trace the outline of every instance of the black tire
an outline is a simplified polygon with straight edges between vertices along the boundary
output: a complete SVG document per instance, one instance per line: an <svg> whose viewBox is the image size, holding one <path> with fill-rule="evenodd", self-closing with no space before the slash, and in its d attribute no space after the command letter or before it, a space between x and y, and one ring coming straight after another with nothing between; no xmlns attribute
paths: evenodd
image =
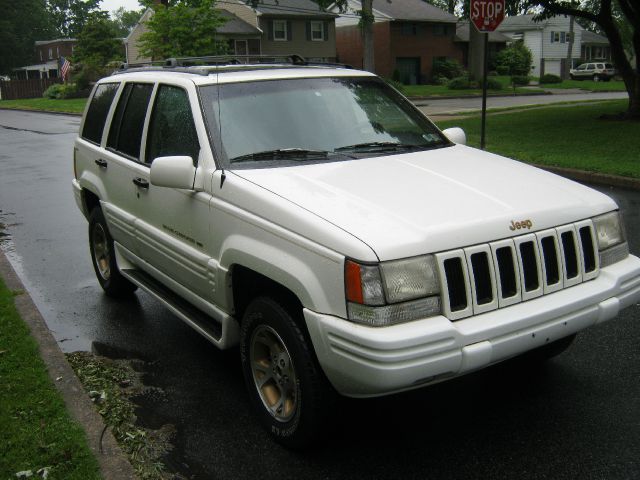
<svg viewBox="0 0 640 480"><path fill-rule="evenodd" d="M327 433L328 417L334 407L336 395L320 368L311 347L294 318L298 313L269 297L258 297L252 301L246 310L242 322L240 337L240 349L242 369L252 405L263 427L280 443L289 448L298 449L306 447L322 438Z"/></svg>
<svg viewBox="0 0 640 480"><path fill-rule="evenodd" d="M578 334L573 334L566 337L559 339L537 348L529 352L522 356L522 359L531 364L537 364L545 362L559 355L568 349L574 341L577 335Z"/></svg>
<svg viewBox="0 0 640 480"><path fill-rule="evenodd" d="M115 256L114 243L109 231L101 209L99 208L94 208L91 213L89 219L89 246L92 262L96 276L101 286L107 295L116 298L130 296L138 287L132 283L121 275L118 269Z"/></svg>

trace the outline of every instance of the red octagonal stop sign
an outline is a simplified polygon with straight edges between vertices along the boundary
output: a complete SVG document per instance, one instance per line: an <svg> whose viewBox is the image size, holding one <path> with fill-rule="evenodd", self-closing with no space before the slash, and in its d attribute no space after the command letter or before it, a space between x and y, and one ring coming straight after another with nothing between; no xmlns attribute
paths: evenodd
<svg viewBox="0 0 640 480"><path fill-rule="evenodd" d="M470 14L472 21L480 32L491 32L495 30L504 19L505 5L505 0L471 0L470 5Z"/></svg>

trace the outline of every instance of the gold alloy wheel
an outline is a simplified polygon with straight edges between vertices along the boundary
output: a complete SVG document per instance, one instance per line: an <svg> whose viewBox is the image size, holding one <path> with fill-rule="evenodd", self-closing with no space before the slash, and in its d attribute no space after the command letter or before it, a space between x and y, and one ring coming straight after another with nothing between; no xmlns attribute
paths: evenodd
<svg viewBox="0 0 640 480"><path fill-rule="evenodd" d="M92 248L94 256L94 261L101 277L106 281L110 279L110 262L111 254L106 233L102 224L96 222L93 228L92 243Z"/></svg>
<svg viewBox="0 0 640 480"><path fill-rule="evenodd" d="M297 406L296 378L294 366L288 351L282 339L274 329L265 325L259 325L252 334L250 345L250 363L254 384L265 407L275 419L281 422L286 422L294 416Z"/></svg>

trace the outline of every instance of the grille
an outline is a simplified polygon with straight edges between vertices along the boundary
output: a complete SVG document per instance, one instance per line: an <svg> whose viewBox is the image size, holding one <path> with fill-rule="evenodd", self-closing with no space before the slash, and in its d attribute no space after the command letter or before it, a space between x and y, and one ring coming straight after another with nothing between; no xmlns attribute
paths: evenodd
<svg viewBox="0 0 640 480"><path fill-rule="evenodd" d="M593 225L589 219L580 222L499 241L436 254L443 291L442 305L445 316L452 320L456 320L522 302L572 286L595 278L599 271L599 257L597 252Z"/></svg>

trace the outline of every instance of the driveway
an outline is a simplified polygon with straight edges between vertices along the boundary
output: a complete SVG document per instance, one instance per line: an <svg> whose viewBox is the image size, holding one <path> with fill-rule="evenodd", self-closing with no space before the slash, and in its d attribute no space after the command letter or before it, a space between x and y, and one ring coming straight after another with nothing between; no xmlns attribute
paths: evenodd
<svg viewBox="0 0 640 480"><path fill-rule="evenodd" d="M429 388L381 399L343 401L335 413L336 433L316 450L305 453L290 452L273 443L251 415L236 351L220 352L146 294L138 291L134 300L120 303L103 296L93 273L87 246L87 224L73 202L70 181L72 174L72 143L80 120L76 117L0 111L0 223L0 247L7 253L63 350L91 349L113 358L136 358L149 391L137 399L139 423L154 429L169 424L175 426L174 449L165 460L170 470L193 479L422 479L426 478L611 479L640 478L640 327L640 305L626 310L616 319L582 333L569 351L545 365L532 369L506 364ZM626 216L632 252L640 254L640 192L606 189L619 203Z"/></svg>

